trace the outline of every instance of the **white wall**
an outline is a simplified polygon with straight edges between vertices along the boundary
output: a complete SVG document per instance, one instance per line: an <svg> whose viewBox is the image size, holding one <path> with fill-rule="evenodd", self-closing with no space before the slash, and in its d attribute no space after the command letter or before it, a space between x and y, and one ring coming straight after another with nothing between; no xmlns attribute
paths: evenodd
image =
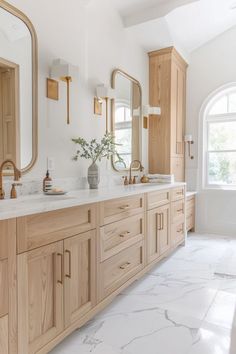
<svg viewBox="0 0 236 354"><path fill-rule="evenodd" d="M199 115L201 107L207 97L214 91L220 87L230 82L236 82L236 28L233 28L194 52L192 54L190 58L190 63L188 71L187 98L187 132L193 134L195 143L193 149L195 159L191 161L187 159L187 179L190 189L199 189L197 215L197 226L199 231L228 234L232 234L236 236L236 191L216 191L202 191L198 178L201 172L200 156L198 156L198 147L201 152L201 146L198 144L200 140L199 121Z"/></svg>
<svg viewBox="0 0 236 354"><path fill-rule="evenodd" d="M80 0L73 0L69 2L65 0L42 0L38 1L26 0L10 0L12 4L24 12L31 20L35 27L38 36L39 52L39 153L38 160L34 168L26 177L31 179L43 177L45 173L47 156L55 159L55 169L53 176L59 178L69 177L86 176L88 162L81 160L77 163L73 162L71 158L76 148L70 140L74 136L82 136L88 139L94 137L100 138L104 134L105 128L105 119L93 115L93 99L96 85L101 83L110 84L110 78L112 70L117 67L126 71L140 81L144 91L144 103L147 103L148 71L148 59L146 54L129 36L123 26L120 18L115 10L110 5L108 0L91 1L86 10ZM60 82L60 98L59 102L46 99L46 78L49 74L49 68L53 59L62 58L79 67L79 77L73 81L71 88L71 125L66 126L66 116L65 85ZM108 169L102 169L105 176L110 167L105 161L103 165ZM148 157L144 156L145 164Z"/></svg>

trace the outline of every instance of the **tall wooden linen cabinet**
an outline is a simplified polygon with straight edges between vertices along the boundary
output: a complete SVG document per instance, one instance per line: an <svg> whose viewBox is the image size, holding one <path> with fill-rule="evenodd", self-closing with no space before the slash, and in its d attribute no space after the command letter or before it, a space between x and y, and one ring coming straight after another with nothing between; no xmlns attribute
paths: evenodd
<svg viewBox="0 0 236 354"><path fill-rule="evenodd" d="M175 174L175 181L181 182L185 180L185 149L184 142L185 126L186 104L186 78L187 64L174 47L154 51L149 53L149 104L154 107L158 106L161 107L161 116L151 115L149 118L149 173L170 174Z"/></svg>

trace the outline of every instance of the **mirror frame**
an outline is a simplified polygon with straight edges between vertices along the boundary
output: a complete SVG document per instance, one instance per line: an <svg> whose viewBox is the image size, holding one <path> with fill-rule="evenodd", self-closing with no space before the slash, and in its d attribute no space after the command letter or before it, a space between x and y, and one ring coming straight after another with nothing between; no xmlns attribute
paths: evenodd
<svg viewBox="0 0 236 354"><path fill-rule="evenodd" d="M124 71L120 69L114 69L111 76L111 88L114 89L116 88L116 75L119 74L126 78L137 85L139 89L140 93L140 119L139 130L140 142L139 146L140 162L142 159L142 88L140 82L130 75ZM115 137L115 98L114 98L112 99L111 100L111 132ZM114 158L112 155L111 159L112 167L116 172L124 172L129 170L129 167L122 169L117 169L114 162ZM139 170L139 168L132 168L132 170Z"/></svg>
<svg viewBox="0 0 236 354"><path fill-rule="evenodd" d="M4 0L0 0L0 7L21 20L22 20L27 27L31 35L32 45L32 104L32 158L29 164L25 167L19 170L24 174L30 171L33 167L36 162L38 155L38 46L37 35L35 29L33 25L27 16L19 10ZM6 174L9 175L9 173Z"/></svg>

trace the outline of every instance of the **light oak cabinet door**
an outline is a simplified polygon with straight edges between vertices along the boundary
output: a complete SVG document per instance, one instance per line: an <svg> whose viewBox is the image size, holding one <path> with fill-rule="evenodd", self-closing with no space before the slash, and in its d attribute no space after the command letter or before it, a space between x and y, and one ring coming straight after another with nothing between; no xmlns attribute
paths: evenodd
<svg viewBox="0 0 236 354"><path fill-rule="evenodd" d="M148 260L148 264L156 260L160 256L167 251L170 247L170 208L169 204L164 206L154 209L148 212L148 225L147 240Z"/></svg>
<svg viewBox="0 0 236 354"><path fill-rule="evenodd" d="M63 316L63 241L60 241L17 256L18 276L18 354L31 354L35 353L42 347L59 334L64 329Z"/></svg>
<svg viewBox="0 0 236 354"><path fill-rule="evenodd" d="M5 317L0 318L0 354L7 354L9 353L8 338L8 316L3 316Z"/></svg>
<svg viewBox="0 0 236 354"><path fill-rule="evenodd" d="M64 303L65 309L65 323L66 327L78 320L86 313L94 307L96 299L96 277L95 279L96 270L95 231L92 231L64 240L64 266L65 284L64 282L65 299Z"/></svg>

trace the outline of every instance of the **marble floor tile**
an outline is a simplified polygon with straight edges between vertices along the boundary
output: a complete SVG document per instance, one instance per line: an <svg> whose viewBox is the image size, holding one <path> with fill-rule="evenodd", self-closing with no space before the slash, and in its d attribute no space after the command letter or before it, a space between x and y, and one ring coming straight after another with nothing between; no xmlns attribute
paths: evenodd
<svg viewBox="0 0 236 354"><path fill-rule="evenodd" d="M86 354L90 353L97 354L229 354L231 330L236 301L236 278L216 271L225 268L227 253L236 250L236 239L219 235L200 235L194 234L189 237L186 247L181 247L169 257L152 269L148 274L125 290L104 310L79 330L75 332L54 349L50 354Z"/></svg>
<svg viewBox="0 0 236 354"><path fill-rule="evenodd" d="M227 292L221 291L219 291L216 296L205 318L206 321L213 324L226 328L231 329L232 327L234 315L236 307L236 295Z"/></svg>
<svg viewBox="0 0 236 354"><path fill-rule="evenodd" d="M231 334L231 330L223 328L206 323L203 323L198 333L197 338L195 342L187 353L188 354L230 354Z"/></svg>

